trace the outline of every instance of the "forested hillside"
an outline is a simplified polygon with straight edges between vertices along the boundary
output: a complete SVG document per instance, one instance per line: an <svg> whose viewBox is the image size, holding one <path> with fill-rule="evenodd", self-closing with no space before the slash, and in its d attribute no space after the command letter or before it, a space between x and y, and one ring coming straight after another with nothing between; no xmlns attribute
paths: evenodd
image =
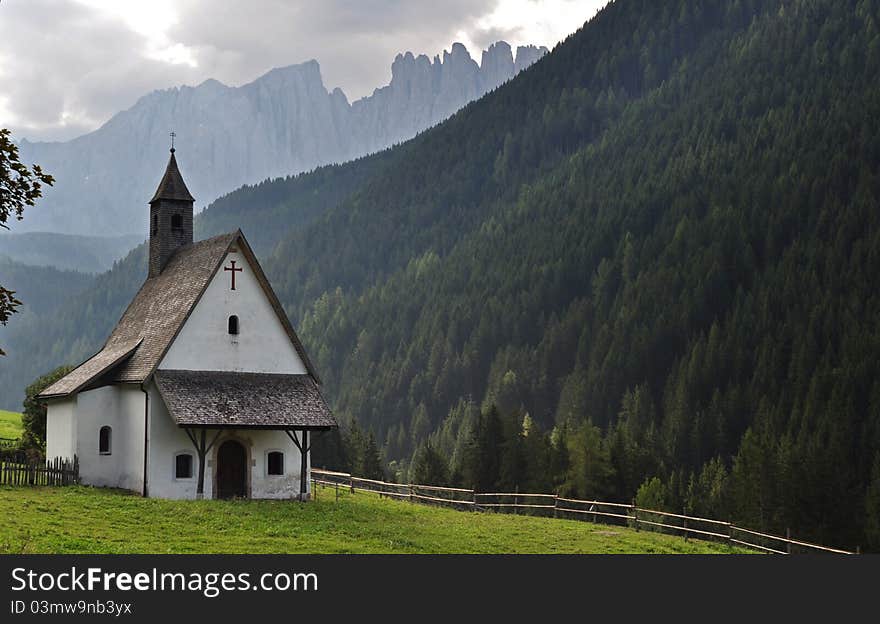
<svg viewBox="0 0 880 624"><path fill-rule="evenodd" d="M37 267L26 265L0 254L0 274L3 278L4 286L15 292L15 296L24 301L16 310L17 316L12 317L17 322L25 316L32 314L32 309L48 309L57 306L68 297L73 296L86 290L91 285L92 275L74 271L63 271L50 267Z"/></svg>
<svg viewBox="0 0 880 624"><path fill-rule="evenodd" d="M709 515L836 545L880 549L880 230L880 90L880 0L617 0L532 68L428 132L373 158L233 193L203 214L202 232L234 228L239 217L321 375L339 418L349 424L344 440L325 438L314 462L375 473L380 451L397 477L491 488L548 489ZM99 289L65 312L65 332L52 346L59 365L72 354L71 332L85 309L108 314L101 336L121 311L95 305ZM143 258L133 256L106 276L102 288L124 279Z"/></svg>
<svg viewBox="0 0 880 624"><path fill-rule="evenodd" d="M144 240L145 236L121 236L115 237L71 235L45 232L7 233L0 231L0 256L9 256L20 264L36 266L49 266L64 270L72 270L83 273L103 273L113 266L114 261L121 259L135 246Z"/></svg>

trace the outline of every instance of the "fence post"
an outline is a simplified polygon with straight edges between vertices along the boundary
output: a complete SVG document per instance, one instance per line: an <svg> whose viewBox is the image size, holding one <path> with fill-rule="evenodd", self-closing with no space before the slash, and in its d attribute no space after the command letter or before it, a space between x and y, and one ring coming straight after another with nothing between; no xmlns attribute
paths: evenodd
<svg viewBox="0 0 880 624"><path fill-rule="evenodd" d="M514 505L514 514L518 516L518 503L519 505L518 496L519 490L518 483L515 488Z"/></svg>
<svg viewBox="0 0 880 624"><path fill-rule="evenodd" d="M477 511L477 494L475 488L472 492L473 507L473 511Z"/></svg>
<svg viewBox="0 0 880 624"><path fill-rule="evenodd" d="M790 540L786 542L786 548L787 554L791 555L791 546L790 537L791 533L790 532L790 528L786 527L786 540Z"/></svg>
<svg viewBox="0 0 880 624"><path fill-rule="evenodd" d="M639 527L638 510L639 512L638 507L634 506L632 507L633 511L634 526L637 533L640 529Z"/></svg>
<svg viewBox="0 0 880 624"><path fill-rule="evenodd" d="M335 490L336 502L338 502L339 498L339 484L337 481L335 485Z"/></svg>
<svg viewBox="0 0 880 624"><path fill-rule="evenodd" d="M408 487L409 501L411 504L413 501L413 484L410 482Z"/></svg>
<svg viewBox="0 0 880 624"><path fill-rule="evenodd" d="M558 510L558 488L557 488L554 494L554 496L553 517L556 518L558 517L557 508Z"/></svg>
<svg viewBox="0 0 880 624"><path fill-rule="evenodd" d="M353 476L351 475L349 475L350 487L350 493L353 494L354 494L355 491L354 486Z"/></svg>
<svg viewBox="0 0 880 624"><path fill-rule="evenodd" d="M684 536L684 540L687 541L689 537L689 533L687 530L687 518L683 519Z"/></svg>

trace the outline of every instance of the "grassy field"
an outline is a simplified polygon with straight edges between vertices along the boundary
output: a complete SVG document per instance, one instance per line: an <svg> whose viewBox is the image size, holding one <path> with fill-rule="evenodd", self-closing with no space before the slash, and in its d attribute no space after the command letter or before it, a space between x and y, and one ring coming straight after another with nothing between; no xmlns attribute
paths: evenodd
<svg viewBox="0 0 880 624"><path fill-rule="evenodd" d="M746 551L725 545L576 521L457 511L383 499L367 492L342 493L337 503L331 489L318 491L318 500L307 504L285 501L174 501L147 499L113 490L82 487L52 488L22 488L0 487L0 553L730 553Z"/></svg>
<svg viewBox="0 0 880 624"><path fill-rule="evenodd" d="M16 438L20 437L22 430L20 413L0 410L0 438Z"/></svg>

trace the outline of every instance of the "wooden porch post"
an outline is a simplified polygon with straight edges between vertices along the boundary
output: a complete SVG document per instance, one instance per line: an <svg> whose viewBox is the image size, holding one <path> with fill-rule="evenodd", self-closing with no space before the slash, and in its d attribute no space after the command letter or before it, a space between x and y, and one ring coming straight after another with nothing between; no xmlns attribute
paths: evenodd
<svg viewBox="0 0 880 624"><path fill-rule="evenodd" d="M206 445L206 429L202 427L201 432L200 439L197 439L195 434L188 428L185 430L196 450L199 462L196 498L203 499L204 493L204 478L207 452L211 449L222 431L218 430L210 444Z"/></svg>
<svg viewBox="0 0 880 624"><path fill-rule="evenodd" d="M308 432L306 429L302 429L302 441L298 439L294 430L285 430L285 432L295 445L301 454L301 467L300 494L301 500L305 500L307 492L307 467L308 469L307 455L309 451Z"/></svg>
<svg viewBox="0 0 880 624"><path fill-rule="evenodd" d="M302 432L301 466L301 500L306 500L307 496L307 486L308 482L307 478L308 460L308 452L309 448L308 437L308 431L304 429Z"/></svg>

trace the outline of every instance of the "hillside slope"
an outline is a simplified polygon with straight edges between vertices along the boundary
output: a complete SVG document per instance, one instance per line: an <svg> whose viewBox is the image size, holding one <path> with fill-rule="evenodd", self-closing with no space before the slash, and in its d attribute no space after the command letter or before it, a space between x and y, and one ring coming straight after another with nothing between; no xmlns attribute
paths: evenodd
<svg viewBox="0 0 880 624"><path fill-rule="evenodd" d="M179 501L148 499L104 488L15 488L0 485L0 554L189 553L247 553L251 554L332 553L570 553L668 553L713 554L750 552L741 548L675 536L571 520L486 513L470 513L379 498L369 493L342 493L337 501L331 488L318 492L318 499L307 504L264 500L242 501Z"/></svg>
<svg viewBox="0 0 880 624"><path fill-rule="evenodd" d="M868 0L676 0L618 0L525 73L410 142L352 164L231 194L213 223L252 214L260 224L264 265L322 376L339 418L373 430L396 469L430 470L437 480L537 491L558 488L586 497L647 500L670 509L720 517L825 543L880 548L880 304L880 214L880 96L880 2ZM52 348L62 362L76 333L69 322ZM65 313L75 319L102 295L97 289ZM357 461L350 449L334 450L340 461ZM119 268L105 278L104 287L123 276Z"/></svg>
<svg viewBox="0 0 880 624"><path fill-rule="evenodd" d="M34 266L46 266L86 273L103 273L110 269L115 261L121 259L135 246L144 240L144 236L132 235L113 237L105 237L63 234L47 232L26 232L22 233L0 233L0 256L8 256L20 264Z"/></svg>
<svg viewBox="0 0 880 624"><path fill-rule="evenodd" d="M880 385L874 373L880 352L878 193L878 47L876 2L649 3L618 2L520 78L402 148L398 166L279 247L268 264L293 317L303 317L303 332L343 419L349 415L377 433L389 458L406 462L429 430L453 474L476 479L466 461L475 425L466 401L525 414L545 430L556 427L583 441L568 444L572 467L557 478L583 494L629 500L649 477L659 475L663 503L674 509L704 504L729 509L752 526L795 530L820 540L880 545L876 528L880 513ZM535 477L514 454L495 482L509 488ZM604 435L594 443L583 422L595 424ZM619 33L643 34L635 43ZM598 467L589 453L607 458Z"/></svg>

